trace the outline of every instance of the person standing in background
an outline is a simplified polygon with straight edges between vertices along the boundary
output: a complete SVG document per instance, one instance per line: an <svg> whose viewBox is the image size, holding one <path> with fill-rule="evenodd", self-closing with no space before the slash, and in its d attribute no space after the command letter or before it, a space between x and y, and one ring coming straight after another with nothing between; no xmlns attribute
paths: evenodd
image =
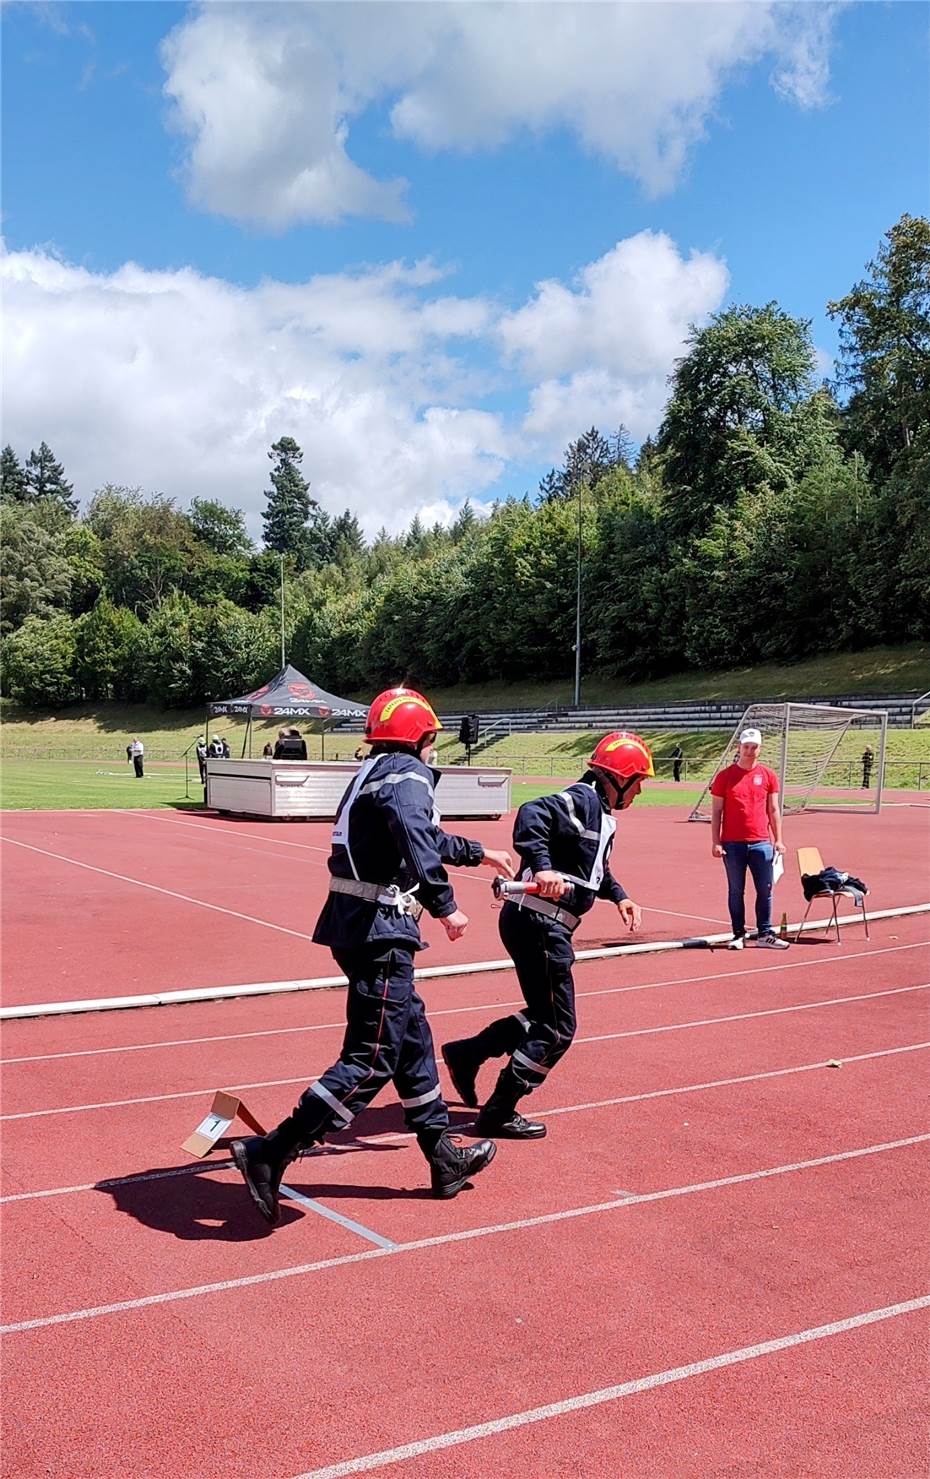
<svg viewBox="0 0 930 1479"><path fill-rule="evenodd" d="M733 934L727 949L741 950L745 942L745 882L747 870L751 873L756 894L757 947L773 949L789 948L787 941L779 938L772 929L772 900L775 855L785 853L778 796L779 784L776 774L758 760L763 738L758 728L746 728L741 732L737 762L720 771L712 780L712 855L724 861L728 885L728 904Z"/></svg>
<svg viewBox="0 0 930 1479"><path fill-rule="evenodd" d="M133 765L136 778L143 778L144 772L144 745L139 737L135 737L127 748L127 755L131 760Z"/></svg>

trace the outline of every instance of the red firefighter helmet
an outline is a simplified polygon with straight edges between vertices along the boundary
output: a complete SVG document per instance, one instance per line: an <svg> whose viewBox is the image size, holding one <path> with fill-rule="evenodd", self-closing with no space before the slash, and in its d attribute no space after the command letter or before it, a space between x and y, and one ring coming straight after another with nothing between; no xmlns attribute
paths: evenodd
<svg viewBox="0 0 930 1479"><path fill-rule="evenodd" d="M648 744L639 736L630 732L616 731L607 735L597 744L589 762L591 766L606 772L620 781L628 781L638 776L644 778L655 776L652 753Z"/></svg>
<svg viewBox="0 0 930 1479"><path fill-rule="evenodd" d="M367 742L392 741L418 746L427 733L440 731L443 726L427 699L418 692L402 687L385 690L374 700L370 708L365 733Z"/></svg>

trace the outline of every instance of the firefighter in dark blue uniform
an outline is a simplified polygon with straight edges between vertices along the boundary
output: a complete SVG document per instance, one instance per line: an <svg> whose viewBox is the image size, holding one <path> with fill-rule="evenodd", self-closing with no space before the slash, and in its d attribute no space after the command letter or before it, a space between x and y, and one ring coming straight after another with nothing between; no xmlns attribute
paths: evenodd
<svg viewBox="0 0 930 1479"><path fill-rule="evenodd" d="M513 1139L539 1139L547 1133L544 1123L529 1121L516 1111L518 1101L540 1086L572 1042L576 1029L572 933L598 897L614 903L628 929L638 928L642 913L611 874L609 860L616 824L610 812L627 808L639 793L643 779L655 775L650 747L638 736L618 731L606 736L596 747L585 775L567 790L525 803L516 814L513 842L522 866L520 877L534 892L512 894L500 912L500 936L515 965L527 1010L496 1020L475 1036L445 1044L441 1052L463 1103L478 1107L476 1076L484 1061L506 1055L510 1058L476 1120L475 1133Z"/></svg>
<svg viewBox="0 0 930 1479"><path fill-rule="evenodd" d="M257 1207L270 1222L278 1221L278 1191L285 1168L298 1154L331 1132L344 1129L390 1080L394 1080L407 1122L430 1165L433 1195L449 1199L494 1157L496 1146L487 1139L463 1151L450 1139L448 1111L441 1094L431 1034L422 1000L414 989L414 954L424 947L417 922L423 909L441 922L450 940L461 938L469 920L457 907L444 865L490 867L513 878L511 856L440 830L433 795L439 775L423 762L442 726L425 697L401 687L380 695L371 706L365 735L372 748L340 802L329 861L330 891L314 932L313 941L329 946L348 982L346 1034L339 1060L305 1091L293 1113L268 1135L234 1141L231 1152Z"/></svg>

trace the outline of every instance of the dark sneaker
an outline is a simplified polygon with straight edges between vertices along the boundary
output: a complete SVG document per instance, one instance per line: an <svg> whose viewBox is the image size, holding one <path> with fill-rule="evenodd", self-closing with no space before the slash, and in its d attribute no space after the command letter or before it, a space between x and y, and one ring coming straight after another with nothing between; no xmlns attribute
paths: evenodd
<svg viewBox="0 0 930 1479"><path fill-rule="evenodd" d="M734 936L727 944L727 950L742 950L745 944L744 937L740 935L741 936Z"/></svg>
<svg viewBox="0 0 930 1479"><path fill-rule="evenodd" d="M756 942L756 947L760 948L782 950L790 948L789 941L785 939L779 938L775 933L769 933L759 936Z"/></svg>
<svg viewBox="0 0 930 1479"><path fill-rule="evenodd" d="M497 1147L493 1141L483 1140L471 1147L463 1150L453 1143L448 1134L444 1134L428 1158L430 1162L432 1195L438 1199L453 1199L472 1177L489 1165L496 1153Z"/></svg>
<svg viewBox="0 0 930 1479"><path fill-rule="evenodd" d="M470 1054L467 1041L454 1041L442 1045L441 1054L448 1070L454 1087L462 1103L474 1109L478 1106L476 1083L477 1073L480 1066Z"/></svg>
<svg viewBox="0 0 930 1479"><path fill-rule="evenodd" d="M511 1114L495 1114L492 1107L486 1106L479 1114L475 1122L475 1133L500 1138L520 1140L540 1139L546 1136L547 1128L544 1123L527 1119L514 1110Z"/></svg>

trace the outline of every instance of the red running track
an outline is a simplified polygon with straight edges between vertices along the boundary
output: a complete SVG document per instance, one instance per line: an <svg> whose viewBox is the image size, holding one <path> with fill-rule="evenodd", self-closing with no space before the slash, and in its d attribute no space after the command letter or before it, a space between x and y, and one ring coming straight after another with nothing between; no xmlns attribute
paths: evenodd
<svg viewBox="0 0 930 1479"><path fill-rule="evenodd" d="M326 976L335 972L329 953L311 943L310 936L325 895L329 824L287 825L186 812L7 812L3 819L4 1003L10 1005ZM620 818L613 870L645 911L642 941L715 933L728 927L722 866L709 857L709 828L684 821L685 812L670 808L632 809ZM868 879L874 910L925 902L930 844L930 810L902 806L868 817L819 813L785 823L789 849L814 843L830 861ZM457 871L453 879L461 905L472 918L467 938L453 946L434 922L424 924L430 947L419 959L424 966L501 958L488 869ZM587 917L576 941L580 949L620 943L616 914L602 904ZM776 894L776 907L799 919L804 904L792 856ZM509 844L510 821L461 825L463 831L498 846Z"/></svg>
<svg viewBox="0 0 930 1479"><path fill-rule="evenodd" d="M329 1148L292 1166L290 1184L312 1203L288 1201L279 1229L266 1229L223 1159L199 1167L176 1149L204 1109L204 1092L221 1083L267 1082L248 1096L256 1111L274 1119L338 1048L342 999L338 992L7 1024L4 1063L6 1472L29 1476L223 1479L359 1473L485 1479L505 1473L551 1476L802 1474L911 1479L926 1468L921 1376L926 1336L926 1247L930 953L926 918L876 921L870 945L851 929L843 946L808 943L780 956L677 954L579 966L579 1039L532 1103L550 1129L537 1145L502 1145L495 1164L452 1204L424 1198L424 1166L388 1096ZM427 994L438 1040L466 1031L514 999L512 976L429 981Z"/></svg>

